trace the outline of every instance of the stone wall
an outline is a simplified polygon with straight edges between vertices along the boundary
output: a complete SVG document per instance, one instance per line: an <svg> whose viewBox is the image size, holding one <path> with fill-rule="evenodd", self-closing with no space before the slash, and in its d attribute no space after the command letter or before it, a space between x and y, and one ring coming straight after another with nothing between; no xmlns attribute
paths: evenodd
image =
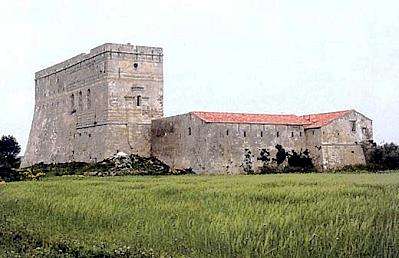
<svg viewBox="0 0 399 258"><path fill-rule="evenodd" d="M150 129L151 119L163 117L163 53L161 48L114 44L105 44L91 50L89 54L82 54L40 71L35 74L35 107L31 130L22 166L28 166L39 162L50 163L76 161L95 161L103 159L119 150L129 153L136 153L146 156L150 155Z"/></svg>
<svg viewBox="0 0 399 258"><path fill-rule="evenodd" d="M361 164L365 164L365 157L361 145L362 142L372 140L373 135L372 126L372 121L363 115L355 111L352 111L340 118L321 128L321 140L320 144L322 148L322 163L321 165L323 169L328 169L339 168L348 165Z"/></svg>
<svg viewBox="0 0 399 258"><path fill-rule="evenodd" d="M321 169L322 167L323 153L321 143L321 128L312 128L308 129L305 129L306 142L306 146L304 148L308 149L310 153L313 163L317 169Z"/></svg>
<svg viewBox="0 0 399 258"><path fill-rule="evenodd" d="M278 144L282 145L287 151L294 150L299 151L305 146L306 140L303 126L297 126L253 124L206 123L193 114L189 113L182 115L154 120L152 126L152 155L160 159L175 168L191 168L198 173L222 173L233 174L240 173L247 168L249 162L252 170L257 171L263 166L263 161L260 160L262 152L267 151L270 153L270 159L274 158L277 151L275 147Z"/></svg>
<svg viewBox="0 0 399 258"><path fill-rule="evenodd" d="M354 110L346 115L324 126L316 128L307 128L303 126L256 124L234 123L207 123L192 113L154 120L152 124L152 155L158 158L173 167L182 169L191 168L198 173L221 173L232 174L241 173L249 169L257 173L263 168L265 154L270 161L265 163L267 164L276 157L277 150L275 145L281 145L288 152L294 150L298 152L308 149L314 165L319 169L326 169L337 168L347 165L364 164L364 156L360 142L372 140L372 121ZM352 121L355 121L355 131L352 131Z"/></svg>

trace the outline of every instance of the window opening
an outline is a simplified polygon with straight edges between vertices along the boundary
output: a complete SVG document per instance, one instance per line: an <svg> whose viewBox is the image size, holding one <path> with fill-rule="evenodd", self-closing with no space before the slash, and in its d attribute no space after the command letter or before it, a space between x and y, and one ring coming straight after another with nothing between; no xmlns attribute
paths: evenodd
<svg viewBox="0 0 399 258"><path fill-rule="evenodd" d="M82 93L80 90L79 95L79 110L82 110L83 108L83 100Z"/></svg>
<svg viewBox="0 0 399 258"><path fill-rule="evenodd" d="M89 88L87 91L87 109L91 109L91 91Z"/></svg>
<svg viewBox="0 0 399 258"><path fill-rule="evenodd" d="M356 132L356 121L351 121L351 126L352 130L351 128L352 132Z"/></svg>
<svg viewBox="0 0 399 258"><path fill-rule="evenodd" d="M75 108L75 101L74 94L71 94L70 98L71 108L72 112Z"/></svg>

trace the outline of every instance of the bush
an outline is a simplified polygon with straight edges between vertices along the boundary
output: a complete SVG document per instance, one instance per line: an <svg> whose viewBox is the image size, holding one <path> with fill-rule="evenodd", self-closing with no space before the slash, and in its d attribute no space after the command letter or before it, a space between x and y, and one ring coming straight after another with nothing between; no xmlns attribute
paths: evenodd
<svg viewBox="0 0 399 258"><path fill-rule="evenodd" d="M21 148L16 140L13 136L9 135L10 136L2 136L0 140L0 169L3 168L15 168L19 167L20 160L17 156L20 152Z"/></svg>
<svg viewBox="0 0 399 258"><path fill-rule="evenodd" d="M363 146L365 154L367 167L366 169L369 171L388 170L392 170L399 169L399 146L394 143L386 143L382 145L377 145L372 143L372 148L367 148Z"/></svg>
<svg viewBox="0 0 399 258"><path fill-rule="evenodd" d="M290 172L296 171L297 172L309 172L314 170L314 165L310 156L310 154L308 150L306 148L306 150L302 152L302 149L298 154L296 151L292 150L292 154L288 154L288 165L285 169L285 171Z"/></svg>

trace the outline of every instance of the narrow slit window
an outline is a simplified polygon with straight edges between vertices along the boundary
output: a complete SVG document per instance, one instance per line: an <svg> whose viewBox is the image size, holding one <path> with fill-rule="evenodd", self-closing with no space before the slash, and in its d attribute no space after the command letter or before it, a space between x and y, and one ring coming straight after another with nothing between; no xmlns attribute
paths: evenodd
<svg viewBox="0 0 399 258"><path fill-rule="evenodd" d="M291 137L294 137L294 132L291 132Z"/></svg>
<svg viewBox="0 0 399 258"><path fill-rule="evenodd" d="M141 106L142 102L142 98L139 94L136 99L136 104L137 106Z"/></svg>
<svg viewBox="0 0 399 258"><path fill-rule="evenodd" d="M300 132L300 137L302 137L302 132Z"/></svg>
<svg viewBox="0 0 399 258"><path fill-rule="evenodd" d="M226 130L226 134L228 137L229 133L229 130Z"/></svg>
<svg viewBox="0 0 399 258"><path fill-rule="evenodd" d="M188 135L191 135L192 133L191 127L189 127L188 130Z"/></svg>
<svg viewBox="0 0 399 258"><path fill-rule="evenodd" d="M280 135L280 133L278 131L276 135L278 138Z"/></svg>
<svg viewBox="0 0 399 258"><path fill-rule="evenodd" d="M83 100L82 93L80 90L79 95L79 110L82 110L83 108Z"/></svg>
<svg viewBox="0 0 399 258"><path fill-rule="evenodd" d="M261 131L260 134L261 137L263 137L263 131Z"/></svg>
<svg viewBox="0 0 399 258"><path fill-rule="evenodd" d="M75 108L75 101L74 94L71 94L70 98L71 108L72 112Z"/></svg>
<svg viewBox="0 0 399 258"><path fill-rule="evenodd" d="M247 136L246 131L243 132L243 133L244 138L245 137Z"/></svg>
<svg viewBox="0 0 399 258"><path fill-rule="evenodd" d="M87 99L87 109L91 109L91 91L89 88L87 91L87 97L86 95Z"/></svg>

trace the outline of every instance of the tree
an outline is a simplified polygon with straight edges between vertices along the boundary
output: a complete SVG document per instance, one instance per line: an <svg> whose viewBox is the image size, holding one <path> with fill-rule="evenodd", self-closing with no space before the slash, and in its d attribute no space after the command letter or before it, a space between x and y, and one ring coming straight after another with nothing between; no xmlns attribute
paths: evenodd
<svg viewBox="0 0 399 258"><path fill-rule="evenodd" d="M19 160L17 157L21 150L20 146L16 140L13 136L9 135L10 136L2 136L0 140L0 168L14 168L18 166Z"/></svg>

